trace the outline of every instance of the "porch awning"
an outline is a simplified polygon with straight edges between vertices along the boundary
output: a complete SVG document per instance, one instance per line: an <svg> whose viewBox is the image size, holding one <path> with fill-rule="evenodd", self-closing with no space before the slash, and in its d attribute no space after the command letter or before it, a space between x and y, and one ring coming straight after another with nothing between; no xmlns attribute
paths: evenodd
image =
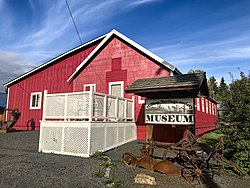
<svg viewBox="0 0 250 188"><path fill-rule="evenodd" d="M210 95L209 94L206 77L206 73L191 73L193 74L188 74L178 75L163 77L152 78L138 79L125 89L126 94L127 93L133 93L138 95L141 96L149 98L162 98L185 97L196 97L200 95L208 97Z"/></svg>

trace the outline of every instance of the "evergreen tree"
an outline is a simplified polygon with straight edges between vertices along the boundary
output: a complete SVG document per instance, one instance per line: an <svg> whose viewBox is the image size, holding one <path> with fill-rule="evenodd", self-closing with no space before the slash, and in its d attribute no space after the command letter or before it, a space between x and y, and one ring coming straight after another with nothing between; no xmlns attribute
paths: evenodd
<svg viewBox="0 0 250 188"><path fill-rule="evenodd" d="M222 77L220 81L219 87L218 88L218 92L217 99L219 103L224 106L225 101L226 103L227 98L229 95L229 88L224 79L224 77Z"/></svg>
<svg viewBox="0 0 250 188"><path fill-rule="evenodd" d="M221 119L225 122L232 125L238 125L229 128L223 129L225 145L225 156L229 159L237 163L241 167L250 175L250 77L241 72L241 79L237 80L233 80L229 87L228 97L225 99L224 103L226 108Z"/></svg>
<svg viewBox="0 0 250 188"><path fill-rule="evenodd" d="M208 83L208 87L210 95L210 96L216 100L217 100L218 92L218 84L215 77L213 76L209 78Z"/></svg>

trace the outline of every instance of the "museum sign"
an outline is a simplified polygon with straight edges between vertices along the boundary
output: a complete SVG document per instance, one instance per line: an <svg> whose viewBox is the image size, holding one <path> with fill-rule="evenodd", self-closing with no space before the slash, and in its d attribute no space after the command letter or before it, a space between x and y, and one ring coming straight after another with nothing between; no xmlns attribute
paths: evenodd
<svg viewBox="0 0 250 188"><path fill-rule="evenodd" d="M190 125L194 124L194 109L193 98L178 98L174 99L147 99L146 101L145 114L145 118L146 124L161 124L182 125Z"/></svg>

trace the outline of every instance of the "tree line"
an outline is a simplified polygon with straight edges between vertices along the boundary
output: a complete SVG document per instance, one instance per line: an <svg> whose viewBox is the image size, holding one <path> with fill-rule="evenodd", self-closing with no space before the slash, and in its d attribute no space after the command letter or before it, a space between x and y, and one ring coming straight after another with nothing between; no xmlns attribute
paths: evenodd
<svg viewBox="0 0 250 188"><path fill-rule="evenodd" d="M239 71L240 77L239 79L234 79L232 74L230 74L232 79L231 83L227 84L223 76L219 82L218 82L214 76L210 77L208 80L208 86L210 97L214 98L218 102L221 112L219 118L219 125L233 125L228 128L222 129L221 131L224 135L223 139L225 143L225 157L232 161L236 163L244 170L250 175L250 72L249 70L248 75L242 71ZM194 71L192 70L188 73L197 72L205 72L202 70L198 70Z"/></svg>

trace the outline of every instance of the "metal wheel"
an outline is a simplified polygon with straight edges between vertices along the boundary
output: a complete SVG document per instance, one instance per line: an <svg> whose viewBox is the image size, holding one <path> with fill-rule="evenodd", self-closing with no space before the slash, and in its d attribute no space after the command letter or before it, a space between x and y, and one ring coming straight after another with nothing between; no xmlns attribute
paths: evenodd
<svg viewBox="0 0 250 188"><path fill-rule="evenodd" d="M182 170L182 177L190 183L194 185L198 185L204 183L209 183L213 179L214 173L213 168L207 163L206 163L199 159L195 160L190 160L186 162Z"/></svg>
<svg viewBox="0 0 250 188"><path fill-rule="evenodd" d="M125 153L124 155L123 153L122 160L123 158L123 163L128 166L131 167L136 167L138 162L137 158L132 154L130 153Z"/></svg>

